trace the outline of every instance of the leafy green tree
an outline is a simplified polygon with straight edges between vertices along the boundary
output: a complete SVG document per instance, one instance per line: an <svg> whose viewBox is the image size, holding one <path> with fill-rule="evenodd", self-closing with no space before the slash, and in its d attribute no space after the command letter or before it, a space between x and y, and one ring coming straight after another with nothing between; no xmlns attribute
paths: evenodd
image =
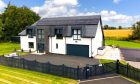
<svg viewBox="0 0 140 84"><path fill-rule="evenodd" d="M114 27L109 27L109 29L110 29L114 30L118 28Z"/></svg>
<svg viewBox="0 0 140 84"><path fill-rule="evenodd" d="M122 26L119 26L118 29L122 29Z"/></svg>
<svg viewBox="0 0 140 84"><path fill-rule="evenodd" d="M7 7L2 15L3 29L3 37L4 39L2 40L11 40L9 39L13 36L17 36L19 32L20 33L23 29L24 30L26 26L28 26L32 24L41 18L40 17L40 16L28 8L26 7L17 7L9 4L8 7Z"/></svg>
<svg viewBox="0 0 140 84"><path fill-rule="evenodd" d="M3 26L2 21L2 19L0 17L0 40L1 42L2 34L3 34L2 29L2 24Z"/></svg>
<svg viewBox="0 0 140 84"><path fill-rule="evenodd" d="M109 29L109 26L108 25L104 25L104 29Z"/></svg>
<svg viewBox="0 0 140 84"><path fill-rule="evenodd" d="M133 31L133 32L131 36L129 36L129 39L132 40L140 40L140 21L137 22L132 26L133 28L132 27Z"/></svg>

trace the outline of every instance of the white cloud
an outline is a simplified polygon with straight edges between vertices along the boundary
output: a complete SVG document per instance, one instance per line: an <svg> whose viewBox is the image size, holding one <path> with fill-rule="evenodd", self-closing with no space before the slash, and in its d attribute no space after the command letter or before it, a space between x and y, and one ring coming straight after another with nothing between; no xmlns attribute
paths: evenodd
<svg viewBox="0 0 140 84"><path fill-rule="evenodd" d="M77 12L76 8L78 5L78 0L46 0L44 4L42 6L38 7L32 7L31 9L37 13L41 16L44 17L48 17L61 16L65 16L70 15L68 16L75 15Z"/></svg>
<svg viewBox="0 0 140 84"><path fill-rule="evenodd" d="M95 11L87 12L88 11L81 12L78 10L79 4L78 5L78 0L46 0L44 4L41 6L36 7L32 7L31 9L40 15L42 18L47 17L65 16L77 16L92 15L101 15L102 17L103 23L110 23L111 25L118 24L117 27L118 25L122 25L126 24L127 27L129 24L129 26L133 23L139 20L140 20L140 15L135 16L131 16L119 13L113 10L111 11L107 10L103 10L99 12L93 12Z"/></svg>
<svg viewBox="0 0 140 84"><path fill-rule="evenodd" d="M114 3L118 4L121 0L113 0Z"/></svg>
<svg viewBox="0 0 140 84"><path fill-rule="evenodd" d="M108 21L119 23L126 23L132 21L133 21L133 17L132 16L128 16L123 14L118 14L118 13L114 11L110 11L104 10L100 12L100 13L102 17L103 21L105 21L110 22Z"/></svg>
<svg viewBox="0 0 140 84"><path fill-rule="evenodd" d="M65 6L69 5L72 6L70 5L74 5L74 6L78 4L77 0L55 0L52 2L56 5L67 5Z"/></svg>
<svg viewBox="0 0 140 84"><path fill-rule="evenodd" d="M6 2L5 4L2 0L0 0L0 13L2 13L2 12L7 5L6 6Z"/></svg>

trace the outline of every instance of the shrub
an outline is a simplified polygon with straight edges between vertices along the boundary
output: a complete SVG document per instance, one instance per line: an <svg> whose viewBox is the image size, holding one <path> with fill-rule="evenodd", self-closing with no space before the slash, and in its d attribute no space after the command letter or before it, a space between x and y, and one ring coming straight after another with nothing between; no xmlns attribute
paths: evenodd
<svg viewBox="0 0 140 84"><path fill-rule="evenodd" d="M130 34L128 38L131 40L135 40L140 39L140 21L138 22L136 22L133 26L133 32L131 36Z"/></svg>

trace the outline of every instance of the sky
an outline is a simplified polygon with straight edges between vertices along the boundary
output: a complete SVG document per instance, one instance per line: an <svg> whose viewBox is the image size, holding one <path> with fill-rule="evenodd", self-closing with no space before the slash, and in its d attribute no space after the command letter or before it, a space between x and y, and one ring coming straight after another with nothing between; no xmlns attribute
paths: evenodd
<svg viewBox="0 0 140 84"><path fill-rule="evenodd" d="M140 0L4 0L0 0L0 13L2 13L9 2L9 1L12 2L10 3L19 7L24 6L26 6L41 16L41 18L50 17L54 17L71 16L78 16L95 15L101 15L103 23L103 25L107 24L111 26L116 26L131 27L136 21L140 21L140 5L139 7Z"/></svg>

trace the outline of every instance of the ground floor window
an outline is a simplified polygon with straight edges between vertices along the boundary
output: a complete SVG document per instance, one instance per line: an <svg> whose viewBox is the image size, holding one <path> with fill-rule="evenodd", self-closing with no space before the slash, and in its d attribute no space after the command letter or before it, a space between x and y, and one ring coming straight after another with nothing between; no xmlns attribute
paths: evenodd
<svg viewBox="0 0 140 84"><path fill-rule="evenodd" d="M29 42L29 48L34 48L34 43L33 42Z"/></svg>

